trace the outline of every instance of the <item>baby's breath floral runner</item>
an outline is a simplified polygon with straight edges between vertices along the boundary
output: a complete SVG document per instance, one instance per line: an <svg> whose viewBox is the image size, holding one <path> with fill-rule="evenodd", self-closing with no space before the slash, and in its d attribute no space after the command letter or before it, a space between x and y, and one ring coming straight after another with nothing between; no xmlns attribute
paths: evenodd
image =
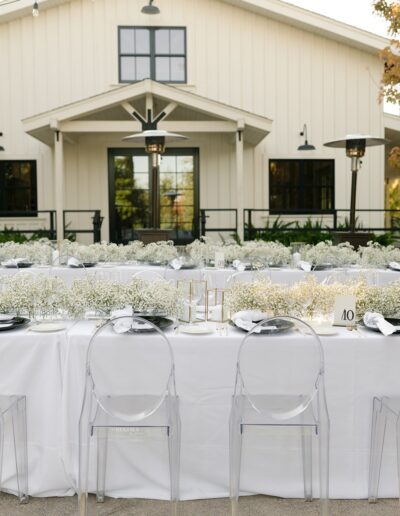
<svg viewBox="0 0 400 516"><path fill-rule="evenodd" d="M43 317L59 315L74 318L83 318L88 311L93 311L107 316L112 310L122 308L128 305L133 307L135 311L159 313L171 316L175 316L181 308L181 301L176 287L166 280L149 281L141 279L132 278L128 283L121 283L89 276L85 279L75 280L69 288L62 279L45 274L35 275L26 272L20 272L12 276L2 277L0 285L0 313L14 313L31 317Z"/></svg>
<svg viewBox="0 0 400 516"><path fill-rule="evenodd" d="M257 281L251 284L236 284L232 287L229 298L230 308L232 313L242 310L259 310L270 315L291 315L301 317L311 317L317 315L326 315L332 313L336 296L342 294L356 295L356 304L357 318L361 319L366 311L378 312L385 316L398 316L400 312L400 281L394 282L385 286L372 286L364 279L347 284L339 283L324 284L318 283L313 276L304 281L297 283L290 287L280 284L273 284L268 281Z"/></svg>

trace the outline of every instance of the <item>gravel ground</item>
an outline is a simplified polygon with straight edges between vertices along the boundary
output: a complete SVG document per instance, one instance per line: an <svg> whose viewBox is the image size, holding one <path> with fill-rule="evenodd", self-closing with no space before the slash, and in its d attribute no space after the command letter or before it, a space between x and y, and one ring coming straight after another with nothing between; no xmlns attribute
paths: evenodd
<svg viewBox="0 0 400 516"><path fill-rule="evenodd" d="M240 498L240 516L319 516L319 505L318 500L308 503L298 499L285 499L263 496L252 496ZM51 498L31 498L28 505L20 505L16 497L2 493L0 493L0 516L62 516L77 515L77 497ZM104 504L96 504L95 499L91 495L90 500L90 516L169 516L169 503L164 501L136 499L132 500L107 498ZM370 504L365 500L332 500L330 504L330 516L395 516L400 515L399 503L397 499L384 499L375 504ZM230 506L228 498L179 502L179 516L230 516Z"/></svg>

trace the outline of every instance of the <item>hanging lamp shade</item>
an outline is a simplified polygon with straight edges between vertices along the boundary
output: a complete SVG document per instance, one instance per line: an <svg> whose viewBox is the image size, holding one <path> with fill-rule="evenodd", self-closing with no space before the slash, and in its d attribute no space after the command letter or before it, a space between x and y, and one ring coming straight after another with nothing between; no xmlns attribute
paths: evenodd
<svg viewBox="0 0 400 516"><path fill-rule="evenodd" d="M150 0L148 5L143 6L141 10L142 13L147 14L153 15L154 14L158 14L160 13L160 9L156 6L152 5L154 0Z"/></svg>

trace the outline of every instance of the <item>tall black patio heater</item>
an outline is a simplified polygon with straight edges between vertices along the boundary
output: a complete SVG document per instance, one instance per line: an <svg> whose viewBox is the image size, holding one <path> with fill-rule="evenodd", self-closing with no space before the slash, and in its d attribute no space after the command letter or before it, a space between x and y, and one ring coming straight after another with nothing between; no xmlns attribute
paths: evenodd
<svg viewBox="0 0 400 516"><path fill-rule="evenodd" d="M356 135L348 135L343 139L324 143L324 146L335 148L345 148L347 157L351 158L351 168L352 174L351 191L350 210L349 233L342 234L344 238L356 245L364 245L362 234L355 236L356 231L355 222L357 179L357 175L361 165L361 159L365 154L366 147L373 146L383 145L390 142L387 139L374 137L366 135L354 134ZM364 240L368 240L370 236L369 234L365 234Z"/></svg>

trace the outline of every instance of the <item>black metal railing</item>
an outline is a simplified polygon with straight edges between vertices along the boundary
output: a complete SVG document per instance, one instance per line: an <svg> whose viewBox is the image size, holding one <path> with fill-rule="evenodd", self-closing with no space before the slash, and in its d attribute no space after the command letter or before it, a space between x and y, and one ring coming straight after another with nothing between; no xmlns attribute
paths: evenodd
<svg viewBox="0 0 400 516"><path fill-rule="evenodd" d="M101 242L101 228L104 217L101 216L101 210L95 209L97 210L63 210L63 237L72 238L76 238L76 234L93 234L93 242ZM76 215L87 214L93 214L87 221L86 227L78 229L71 227L72 222L76 222L75 220L71 220L71 216Z"/></svg>
<svg viewBox="0 0 400 516"><path fill-rule="evenodd" d="M214 209L200 209L200 236L206 236L206 232L220 232L218 233L227 232L236 234L238 229L238 218L237 209L233 208L229 209L218 208ZM210 228L210 224L207 224L207 219L210 218L212 213L216 213L220 214L222 213L229 214L228 218L234 217L234 222L232 226L226 227L215 227L213 224Z"/></svg>
<svg viewBox="0 0 400 516"><path fill-rule="evenodd" d="M348 217L350 209L318 210L295 210L297 211L285 210L280 211L265 209L244 209L244 240L251 240L275 231L280 231L290 233L302 232L305 228L299 222L299 218L305 222L310 221L317 225L313 228L312 223L307 228L309 231L318 230L330 233L349 230L349 224ZM400 210L390 209L356 209L356 230L361 231L375 233L394 232L400 232ZM362 216L368 214L383 214L383 225L371 225L366 223ZM263 226L260 225L260 216L255 223L255 216L258 214L264 214Z"/></svg>
<svg viewBox="0 0 400 516"><path fill-rule="evenodd" d="M0 211L0 224L4 223L4 226L0 230L0 234L21 235L36 235L39 237L46 237L52 240L56 240L57 237L56 232L56 210L36 210L32 211ZM36 218L43 215L47 215L46 220L43 227L38 227L38 225L32 224L32 227L22 227L16 228L12 225L8 227L6 222L1 220L1 218L11 218L15 219L10 224L17 224L22 222L20 218ZM26 221L23 221L25 226Z"/></svg>

